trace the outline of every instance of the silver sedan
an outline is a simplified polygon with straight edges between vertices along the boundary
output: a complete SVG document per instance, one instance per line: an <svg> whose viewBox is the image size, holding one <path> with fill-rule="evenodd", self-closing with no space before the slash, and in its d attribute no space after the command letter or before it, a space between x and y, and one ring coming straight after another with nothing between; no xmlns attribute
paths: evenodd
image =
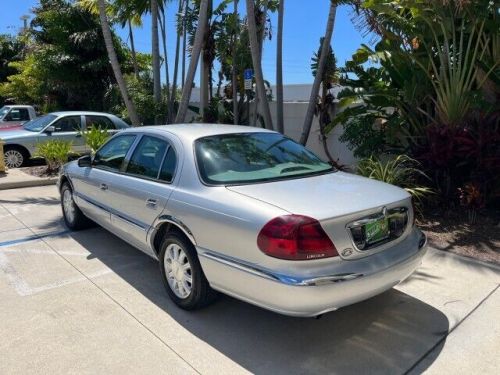
<svg viewBox="0 0 500 375"><path fill-rule="evenodd" d="M161 275L168 294L177 305L185 309L196 309L208 304L221 292L273 311L293 316L316 316L382 293L410 276L419 265L426 250L426 237L415 227L411 198L405 190L384 183L335 170L304 147L278 133L256 128L224 125L190 124L128 129L114 136L92 157L86 156L63 167L59 182L64 219L69 229L82 229L95 222L159 261Z"/></svg>
<svg viewBox="0 0 500 375"><path fill-rule="evenodd" d="M35 155L37 144L50 140L63 140L72 142L72 150L77 153L81 154L91 152L82 137L81 131L90 128L94 125L113 133L130 126L117 117L111 114L98 112L66 111L62 112L54 112L34 119L24 124L0 129L0 138L4 143L4 155L6 167L15 168L25 165L28 160Z"/></svg>

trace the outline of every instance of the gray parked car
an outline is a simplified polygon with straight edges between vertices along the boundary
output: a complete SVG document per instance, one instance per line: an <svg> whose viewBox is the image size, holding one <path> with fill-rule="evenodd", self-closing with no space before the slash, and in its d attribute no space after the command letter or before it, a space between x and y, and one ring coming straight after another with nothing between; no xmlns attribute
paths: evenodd
<svg viewBox="0 0 500 375"><path fill-rule="evenodd" d="M411 198L405 190L388 184L335 170L304 147L278 133L250 127L222 125L191 124L128 129L114 136L93 157L87 156L64 166L58 183L64 219L70 229L84 228L92 220L159 261L161 275L168 294L175 303L185 309L199 308L210 302L218 291L276 312L294 316L316 316L382 293L408 277L420 264L426 249L426 237L415 226Z"/></svg>
<svg viewBox="0 0 500 375"><path fill-rule="evenodd" d="M118 131L129 127L129 125L117 117L111 114L96 112L66 111L68 112L56 112L45 115L32 120L16 128L4 130L0 129L0 139L5 142L4 147L4 155L6 166L10 168L16 168L25 165L28 160L34 155L38 143L54 139L72 141L73 145L73 150L77 153L86 153L90 152L80 132L94 125L99 126L103 129L107 129L109 133L114 133Z"/></svg>

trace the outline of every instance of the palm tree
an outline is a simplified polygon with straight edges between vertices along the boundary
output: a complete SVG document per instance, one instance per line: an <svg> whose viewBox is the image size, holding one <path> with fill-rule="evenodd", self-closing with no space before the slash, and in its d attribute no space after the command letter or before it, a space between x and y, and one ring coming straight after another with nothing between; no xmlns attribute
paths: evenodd
<svg viewBox="0 0 500 375"><path fill-rule="evenodd" d="M140 123L135 107L128 94L126 84L122 74L121 70L114 47L110 26L107 18L105 0L98 0L99 15L105 44L113 71L129 116L133 126L138 126Z"/></svg>
<svg viewBox="0 0 500 375"><path fill-rule="evenodd" d="M176 123L180 123L184 121L186 116L194 79L203 43L205 36L207 26L206 22L200 22L195 34L195 39L192 48L191 58L186 76L185 84L182 91L182 97L179 105L179 109L175 121ZM198 20L205 20L208 16L208 0L201 0L200 4Z"/></svg>
<svg viewBox="0 0 500 375"><path fill-rule="evenodd" d="M234 24L234 31L232 51L232 89L233 111L233 121L235 125L238 125L239 121L237 93L238 91L237 77L236 64L237 52L238 24L239 20L238 15L238 0L234 0L233 18Z"/></svg>
<svg viewBox="0 0 500 375"><path fill-rule="evenodd" d="M179 62L180 44L180 40L182 32L182 25L177 24L176 48L174 62L174 71L173 76L172 93L168 105L169 123L171 120L174 106L177 87L178 69ZM178 0L178 21L183 23L184 16L181 21L181 15L183 8L184 0Z"/></svg>
<svg viewBox="0 0 500 375"><path fill-rule="evenodd" d="M158 0L151 0L151 10L152 32L152 55L153 77L153 92L154 102L158 107L161 100L161 93L160 70L160 54L159 49L158 26ZM158 121L157 115L155 118L155 125Z"/></svg>
<svg viewBox="0 0 500 375"><path fill-rule="evenodd" d="M337 0L331 0L325 35L323 41L320 58L318 64L317 70L311 91L310 98L303 126L300 142L302 145L306 145L311 128L319 91L325 67L330 49L331 40L334 27L337 4Z"/></svg>
<svg viewBox="0 0 500 375"><path fill-rule="evenodd" d="M252 59L255 75L257 93L257 97L261 104L263 110L264 126L268 129L273 129L271 114L268 101L266 95L266 91L261 62L261 44L257 35L257 28L255 16L255 7L254 0L246 0L247 15L248 21L248 30L250 45Z"/></svg>
<svg viewBox="0 0 500 375"><path fill-rule="evenodd" d="M284 7L285 0L280 0L279 4L278 15L277 47L276 78L277 112L277 129L280 133L284 133L283 103L283 67L282 63L283 35L283 29Z"/></svg>

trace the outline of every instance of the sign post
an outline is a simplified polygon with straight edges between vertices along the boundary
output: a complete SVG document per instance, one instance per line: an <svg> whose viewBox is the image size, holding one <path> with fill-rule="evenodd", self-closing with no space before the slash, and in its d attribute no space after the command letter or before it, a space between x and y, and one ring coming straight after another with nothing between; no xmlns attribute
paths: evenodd
<svg viewBox="0 0 500 375"><path fill-rule="evenodd" d="M248 125L250 125L250 92L252 91L253 85L253 81L254 73L253 69L245 69L244 72L244 87L246 91L247 99L247 113Z"/></svg>

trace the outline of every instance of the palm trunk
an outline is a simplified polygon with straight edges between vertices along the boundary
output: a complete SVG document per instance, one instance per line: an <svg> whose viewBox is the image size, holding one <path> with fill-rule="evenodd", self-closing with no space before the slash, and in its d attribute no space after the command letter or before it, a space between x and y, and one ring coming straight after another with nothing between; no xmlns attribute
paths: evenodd
<svg viewBox="0 0 500 375"><path fill-rule="evenodd" d="M284 133L283 99L283 80L282 61L283 39L283 29L284 7L285 0L280 0L278 12L278 20L277 43L277 57L276 74L277 114L277 132Z"/></svg>
<svg viewBox="0 0 500 375"><path fill-rule="evenodd" d="M122 74L121 70L114 47L111 31L106 14L106 6L104 0L98 0L99 13L103 35L104 40L109 58L110 62L112 68L123 99L129 116L133 126L140 126L140 121L136 111L135 107L128 94L126 84Z"/></svg>
<svg viewBox="0 0 500 375"><path fill-rule="evenodd" d="M184 122L187 112L192 89L195 73L196 75L196 70L200 56L203 43L206 31L206 23L202 22L196 30L189 67L187 72L185 84L183 88L181 102L180 100L179 109L175 121L177 123ZM201 0L198 20L202 20L207 19L208 13L208 0Z"/></svg>
<svg viewBox="0 0 500 375"><path fill-rule="evenodd" d="M182 30L183 34L182 59L182 75L181 86L183 89L185 82L185 77L186 57L186 47L187 49L186 41L187 43L186 34L186 16L188 9L188 1L190 0L186 0L184 5L183 18L183 26Z"/></svg>
<svg viewBox="0 0 500 375"><path fill-rule="evenodd" d="M162 41L164 57L164 65L166 80L166 91L167 113L167 122L170 117L168 111L168 104L170 100L170 83L169 74L168 59L166 43L167 44L166 30L166 26L165 15L163 7L161 17L160 15L159 20L162 36Z"/></svg>
<svg viewBox="0 0 500 375"><path fill-rule="evenodd" d="M238 37L237 34L238 28L235 23L234 36L232 50L232 58L233 62L232 67L232 92L233 98L232 96L233 104L233 123L238 126L239 121L237 93L238 93L237 76L236 66L237 50L237 41ZM234 0L234 8L233 12L234 18L234 23L238 22L238 0Z"/></svg>
<svg viewBox="0 0 500 375"><path fill-rule="evenodd" d="M158 26L158 5L157 0L151 0L151 11L152 33L152 54L153 76L153 94L154 102L157 107L155 109L155 113L158 109L159 105L161 101L161 92L160 69L160 56L159 49ZM159 120L158 116L155 114L155 124L158 124Z"/></svg>
<svg viewBox="0 0 500 375"><path fill-rule="evenodd" d="M178 67L179 63L180 41L181 34L177 31L176 44L173 79L172 91L170 99L168 103L169 107L169 122L171 121L174 105L176 94L177 87ZM184 0L179 0L178 12L179 14L182 12L182 8Z"/></svg>
<svg viewBox="0 0 500 375"><path fill-rule="evenodd" d="M135 76L138 80L139 78L139 72L135 47L133 32L132 25L130 19L128 21L129 35L131 51L133 67Z"/></svg>
<svg viewBox="0 0 500 375"><path fill-rule="evenodd" d="M211 67L206 58L206 50L205 52L207 35L209 31L209 20L208 18L212 11L213 0L208 0L208 6L207 17L204 19L199 19L198 24L203 22L206 29L205 38L202 51L202 55L200 67L200 71L201 75L200 80L200 113L204 123L206 120L205 115L205 111L208 106L209 99L210 83L209 85L210 77L210 71Z"/></svg>
<svg viewBox="0 0 500 375"><path fill-rule="evenodd" d="M318 95L328 54L330 50L330 45L334 27L336 11L337 5L335 1L331 1L329 13L325 35L322 46L320 58L314 82L311 91L309 103L304 122L300 142L302 145L306 145L310 132L311 128Z"/></svg>
<svg viewBox="0 0 500 375"><path fill-rule="evenodd" d="M248 29L250 44L252 60L254 68L256 81L257 95L262 105L264 122L265 128L269 129L273 129L272 120L268 101L267 99L261 62L260 43L258 39L256 22L255 17L255 7L254 0L246 0L248 24Z"/></svg>

